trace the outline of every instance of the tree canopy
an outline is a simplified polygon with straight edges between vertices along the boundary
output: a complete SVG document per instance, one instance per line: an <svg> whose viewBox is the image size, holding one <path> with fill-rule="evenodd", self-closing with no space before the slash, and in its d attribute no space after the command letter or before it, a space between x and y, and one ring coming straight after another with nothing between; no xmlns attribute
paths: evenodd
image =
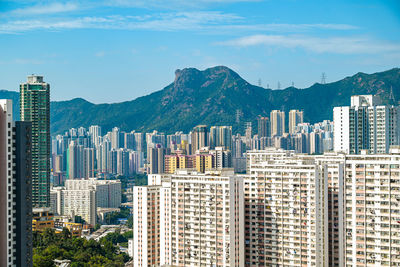
<svg viewBox="0 0 400 267"><path fill-rule="evenodd" d="M111 240L105 238L98 242L92 239L88 240L84 238L72 237L68 229L64 228L62 233L57 233L52 229L46 229L43 233L37 232L33 232L33 241L34 251L33 260L34 266L41 267L51 267L55 266L53 260L56 259L71 260L71 267L123 267L128 260L129 262L129 256L125 253L121 253Z"/></svg>

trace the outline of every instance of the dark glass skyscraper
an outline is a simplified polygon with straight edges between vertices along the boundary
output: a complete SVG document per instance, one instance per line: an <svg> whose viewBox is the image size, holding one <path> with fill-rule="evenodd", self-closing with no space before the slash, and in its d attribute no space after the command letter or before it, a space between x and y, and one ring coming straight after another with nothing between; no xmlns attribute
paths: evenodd
<svg viewBox="0 0 400 267"><path fill-rule="evenodd" d="M0 242L0 266L9 267L30 267L33 265L32 258L32 217L31 194L31 122L14 122L12 115L12 100L5 100L0 99L0 231L1 235Z"/></svg>
<svg viewBox="0 0 400 267"><path fill-rule="evenodd" d="M21 121L28 121L32 122L32 203L33 207L49 207L50 203L50 118L50 84L43 82L43 77L41 76L31 75L33 76L28 76L28 82L20 84L20 103Z"/></svg>

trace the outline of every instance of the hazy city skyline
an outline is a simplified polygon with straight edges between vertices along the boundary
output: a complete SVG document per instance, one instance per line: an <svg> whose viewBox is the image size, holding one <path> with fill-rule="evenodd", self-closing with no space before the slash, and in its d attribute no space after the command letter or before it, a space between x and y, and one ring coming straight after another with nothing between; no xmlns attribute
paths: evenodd
<svg viewBox="0 0 400 267"><path fill-rule="evenodd" d="M399 4L394 1L338 1L327 3L312 1L285 1L213 0L196 1L196 4L176 0L172 1L104 1L95 5L84 1L3 1L0 5L1 20L0 33L4 38L1 45L0 73L8 74L1 76L0 89L17 91L19 85L28 74L45 75L48 82L53 85L51 100L66 100L77 97L82 97L94 103L117 102L132 99L159 90L173 81L175 69L189 67L203 69L217 65L225 65L235 70L250 83L257 84L260 78L263 87L278 88L278 81L283 89L293 84L301 89L320 81L322 72L327 74L326 82L332 82L361 71L371 73L397 67L400 54L399 40L400 36Z"/></svg>

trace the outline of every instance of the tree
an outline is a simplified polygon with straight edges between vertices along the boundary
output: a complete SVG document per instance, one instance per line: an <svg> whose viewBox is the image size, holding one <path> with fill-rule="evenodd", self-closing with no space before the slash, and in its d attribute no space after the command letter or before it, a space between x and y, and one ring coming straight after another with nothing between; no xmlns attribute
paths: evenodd
<svg viewBox="0 0 400 267"><path fill-rule="evenodd" d="M125 237L118 232L107 238L103 238L100 242L93 240L87 240L84 238L73 237L67 229L63 229L62 233L56 235L53 229L48 229L42 233L38 232L33 233L34 257L33 255L34 266L43 267L47 267L54 266L53 259L66 259L71 260L71 267L93 267L116 266L124 266L125 262L129 261L129 256L125 253L121 253L117 247L112 243L125 240Z"/></svg>
<svg viewBox="0 0 400 267"><path fill-rule="evenodd" d="M53 267L54 265L54 263L50 256L43 256L36 254L34 254L33 257L33 264L34 266L43 267Z"/></svg>
<svg viewBox="0 0 400 267"><path fill-rule="evenodd" d="M61 235L63 239L68 239L72 237L72 235L70 231L66 228L64 227L62 231Z"/></svg>
<svg viewBox="0 0 400 267"><path fill-rule="evenodd" d="M130 215L127 222L127 226L132 229L133 227L133 217L134 216Z"/></svg>

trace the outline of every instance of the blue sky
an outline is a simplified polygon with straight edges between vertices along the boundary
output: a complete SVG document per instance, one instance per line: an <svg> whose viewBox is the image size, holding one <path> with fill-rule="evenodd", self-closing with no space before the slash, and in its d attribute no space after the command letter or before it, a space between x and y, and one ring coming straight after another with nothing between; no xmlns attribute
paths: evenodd
<svg viewBox="0 0 400 267"><path fill-rule="evenodd" d="M50 83L52 100L64 100L81 97L95 103L126 101L159 90L174 80L174 70L189 67L203 69L218 65L225 65L235 70L250 83L257 84L260 78L264 87L276 88L279 81L283 89L293 84L301 89L320 81L322 72L326 73L328 83L362 71L372 73L400 66L400 1L363 1L259 0L176 0L58 1L0 0L0 89L18 90L19 83L26 81L26 76L33 73L44 75L46 81Z"/></svg>

